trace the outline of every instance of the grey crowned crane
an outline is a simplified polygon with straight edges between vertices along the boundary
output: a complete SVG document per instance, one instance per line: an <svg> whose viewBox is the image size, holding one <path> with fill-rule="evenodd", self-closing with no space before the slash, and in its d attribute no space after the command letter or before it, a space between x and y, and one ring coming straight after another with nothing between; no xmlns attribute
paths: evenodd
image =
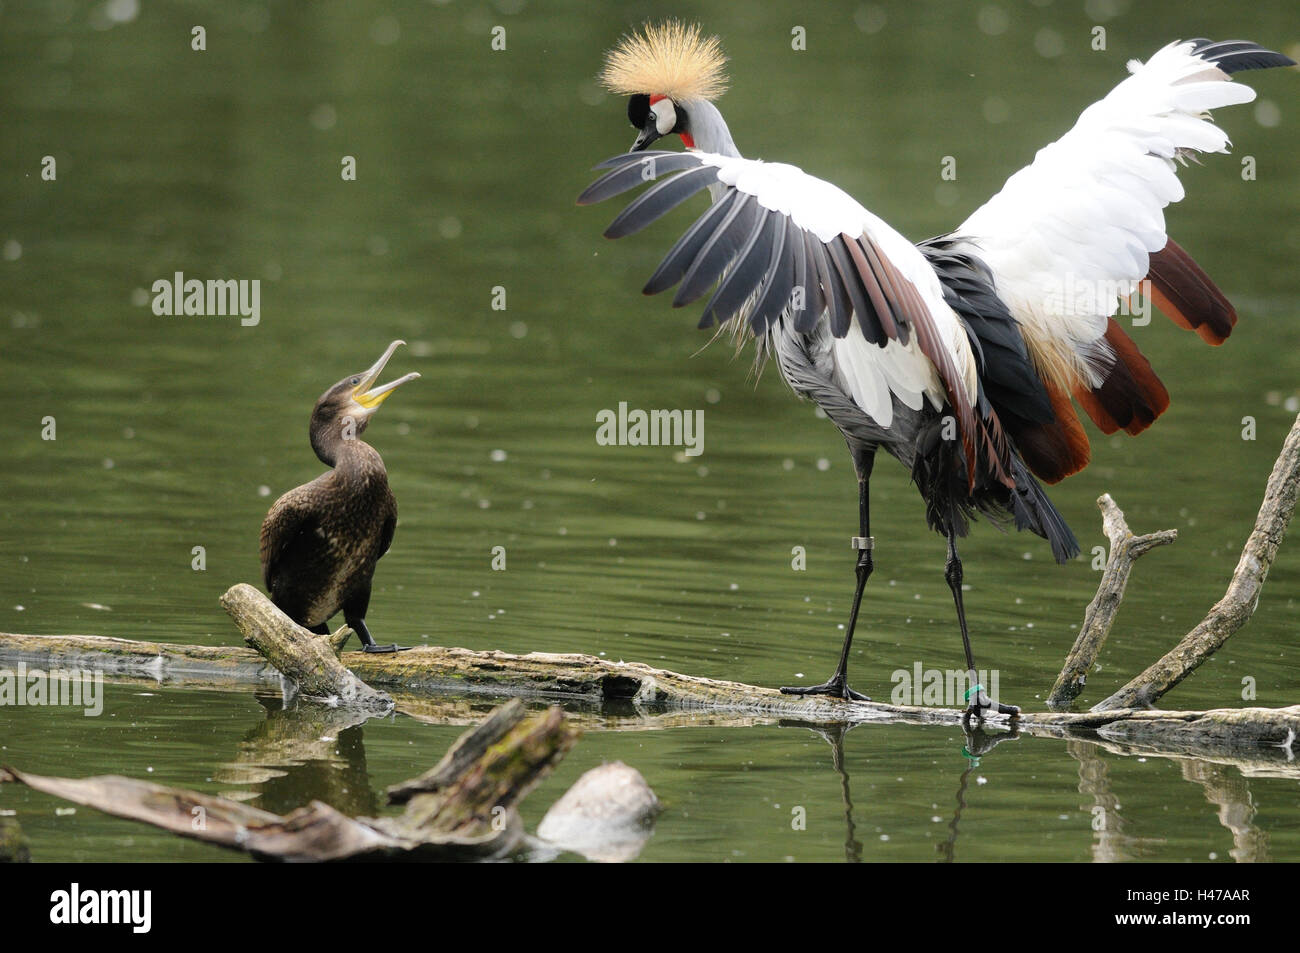
<svg viewBox="0 0 1300 953"><path fill-rule="evenodd" d="M1255 91L1230 79L1237 71L1295 64L1289 58L1244 41L1191 40L1171 43L1144 64L1132 61L1129 75L953 232L915 245L843 191L792 166L743 158L713 100L725 89L724 57L717 39L673 20L626 36L607 56L601 80L612 92L629 96L628 115L637 133L631 152L599 164L606 172L578 198L579 205L599 202L655 181L617 216L604 234L615 239L637 232L707 187L713 203L676 242L643 290L652 295L680 284L672 305L689 305L715 286L698 325L753 332L760 361L772 356L793 391L817 402L845 437L859 481L860 532L854 537L856 586L838 665L828 682L782 692L866 700L847 686L847 663L866 583L874 565L868 487L876 452L882 449L907 467L924 500L928 524L947 539L946 582L951 589L971 683L966 718L1020 712L976 686L957 543L978 513L1046 538L1058 563L1078 554L1078 542L1037 481L1054 483L1086 466L1090 444L1071 402L1072 397L1103 432L1141 433L1167 408L1170 395L1115 318L1119 299L1143 285L1166 316L1217 346L1237 322L1233 308L1209 277L1165 234L1164 207L1183 198L1178 165L1200 153L1227 152L1228 136L1209 119L1208 110L1253 101ZM647 151L652 142L677 134L687 151ZM1069 294L1082 281L1099 294Z"/></svg>

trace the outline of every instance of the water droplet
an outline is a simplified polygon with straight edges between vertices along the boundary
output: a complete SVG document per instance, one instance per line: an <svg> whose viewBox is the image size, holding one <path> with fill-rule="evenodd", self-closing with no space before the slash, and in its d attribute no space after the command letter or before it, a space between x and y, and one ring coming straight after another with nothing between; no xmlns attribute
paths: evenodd
<svg viewBox="0 0 1300 953"><path fill-rule="evenodd" d="M326 131L333 128L337 122L337 111L331 103L321 103L314 107L309 114L309 123L319 131Z"/></svg>

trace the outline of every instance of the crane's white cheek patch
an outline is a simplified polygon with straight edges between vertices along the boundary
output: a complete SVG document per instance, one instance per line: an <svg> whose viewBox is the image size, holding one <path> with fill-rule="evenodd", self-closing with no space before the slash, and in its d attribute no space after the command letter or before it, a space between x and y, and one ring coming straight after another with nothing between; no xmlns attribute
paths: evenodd
<svg viewBox="0 0 1300 953"><path fill-rule="evenodd" d="M661 100L652 107L656 117L656 129L660 135L668 135L676 125L677 121L674 108L669 100Z"/></svg>

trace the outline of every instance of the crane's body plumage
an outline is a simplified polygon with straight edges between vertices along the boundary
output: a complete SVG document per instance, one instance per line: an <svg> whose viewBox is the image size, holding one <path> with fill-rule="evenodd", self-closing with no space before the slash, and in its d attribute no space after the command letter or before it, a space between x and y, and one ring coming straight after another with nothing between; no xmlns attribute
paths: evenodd
<svg viewBox="0 0 1300 953"><path fill-rule="evenodd" d="M1102 431L1139 433L1168 407L1168 393L1115 318L1119 302L1148 280L1152 299L1177 323L1217 345L1230 333L1237 315L1210 279L1165 233L1164 208L1184 197L1177 165L1200 153L1227 152L1228 138L1209 118L1208 110L1252 101L1254 90L1230 80L1236 71L1292 64L1290 60L1247 41L1170 43L1145 64L1130 62L1130 74L952 233L915 245L841 189L793 166L742 157L711 97L675 100L647 84L660 66L636 60L641 43L655 47L657 61L693 64L700 82L722 83L720 49L677 25L624 42L611 56L605 83L630 94L629 117L640 132L631 152L597 166L609 170L579 197L579 205L601 201L656 179L608 227L606 237L631 235L707 188L713 204L677 241L643 290L650 295L679 284L673 306L688 305L716 286L699 322L754 333L760 360L774 357L791 389L818 402L848 442L860 482L858 585L839 668L828 684L798 691L850 696L844 672L864 583L872 568L867 487L876 450L883 449L908 467L925 503L929 524L948 539L947 579L953 590L969 668L974 671L961 596L961 566L954 543L975 513L1007 519L1048 539L1059 562L1078 554L1078 543L1034 476L1053 483L1086 466L1090 445L1070 400L1076 400ZM687 152L642 151L668 133L680 134ZM692 89L692 74L674 66L673 84ZM971 705L977 715L993 704L981 694ZM684 55L667 55L676 42Z"/></svg>

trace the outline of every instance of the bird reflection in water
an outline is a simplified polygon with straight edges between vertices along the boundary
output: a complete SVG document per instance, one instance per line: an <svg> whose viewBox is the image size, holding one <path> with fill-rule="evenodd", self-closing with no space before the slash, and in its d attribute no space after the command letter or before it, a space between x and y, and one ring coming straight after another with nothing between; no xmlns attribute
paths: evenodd
<svg viewBox="0 0 1300 953"><path fill-rule="evenodd" d="M824 724L793 720L781 720L780 725L806 728L823 739L831 748L832 766L839 778L845 826L844 850L846 862L861 863L863 859L863 843L857 836L857 825L855 821L850 778L845 763L844 739L850 730L862 723L844 723ZM1002 742L1019 738L1019 730L1013 721L1009 731L988 731L977 725L973 727L963 726L964 745L961 752L968 762L960 777L955 799L956 808L948 827L950 833L947 839L936 847L940 855L939 862L953 862L961 818L966 807L966 794L972 773L980 766L980 758Z"/></svg>

